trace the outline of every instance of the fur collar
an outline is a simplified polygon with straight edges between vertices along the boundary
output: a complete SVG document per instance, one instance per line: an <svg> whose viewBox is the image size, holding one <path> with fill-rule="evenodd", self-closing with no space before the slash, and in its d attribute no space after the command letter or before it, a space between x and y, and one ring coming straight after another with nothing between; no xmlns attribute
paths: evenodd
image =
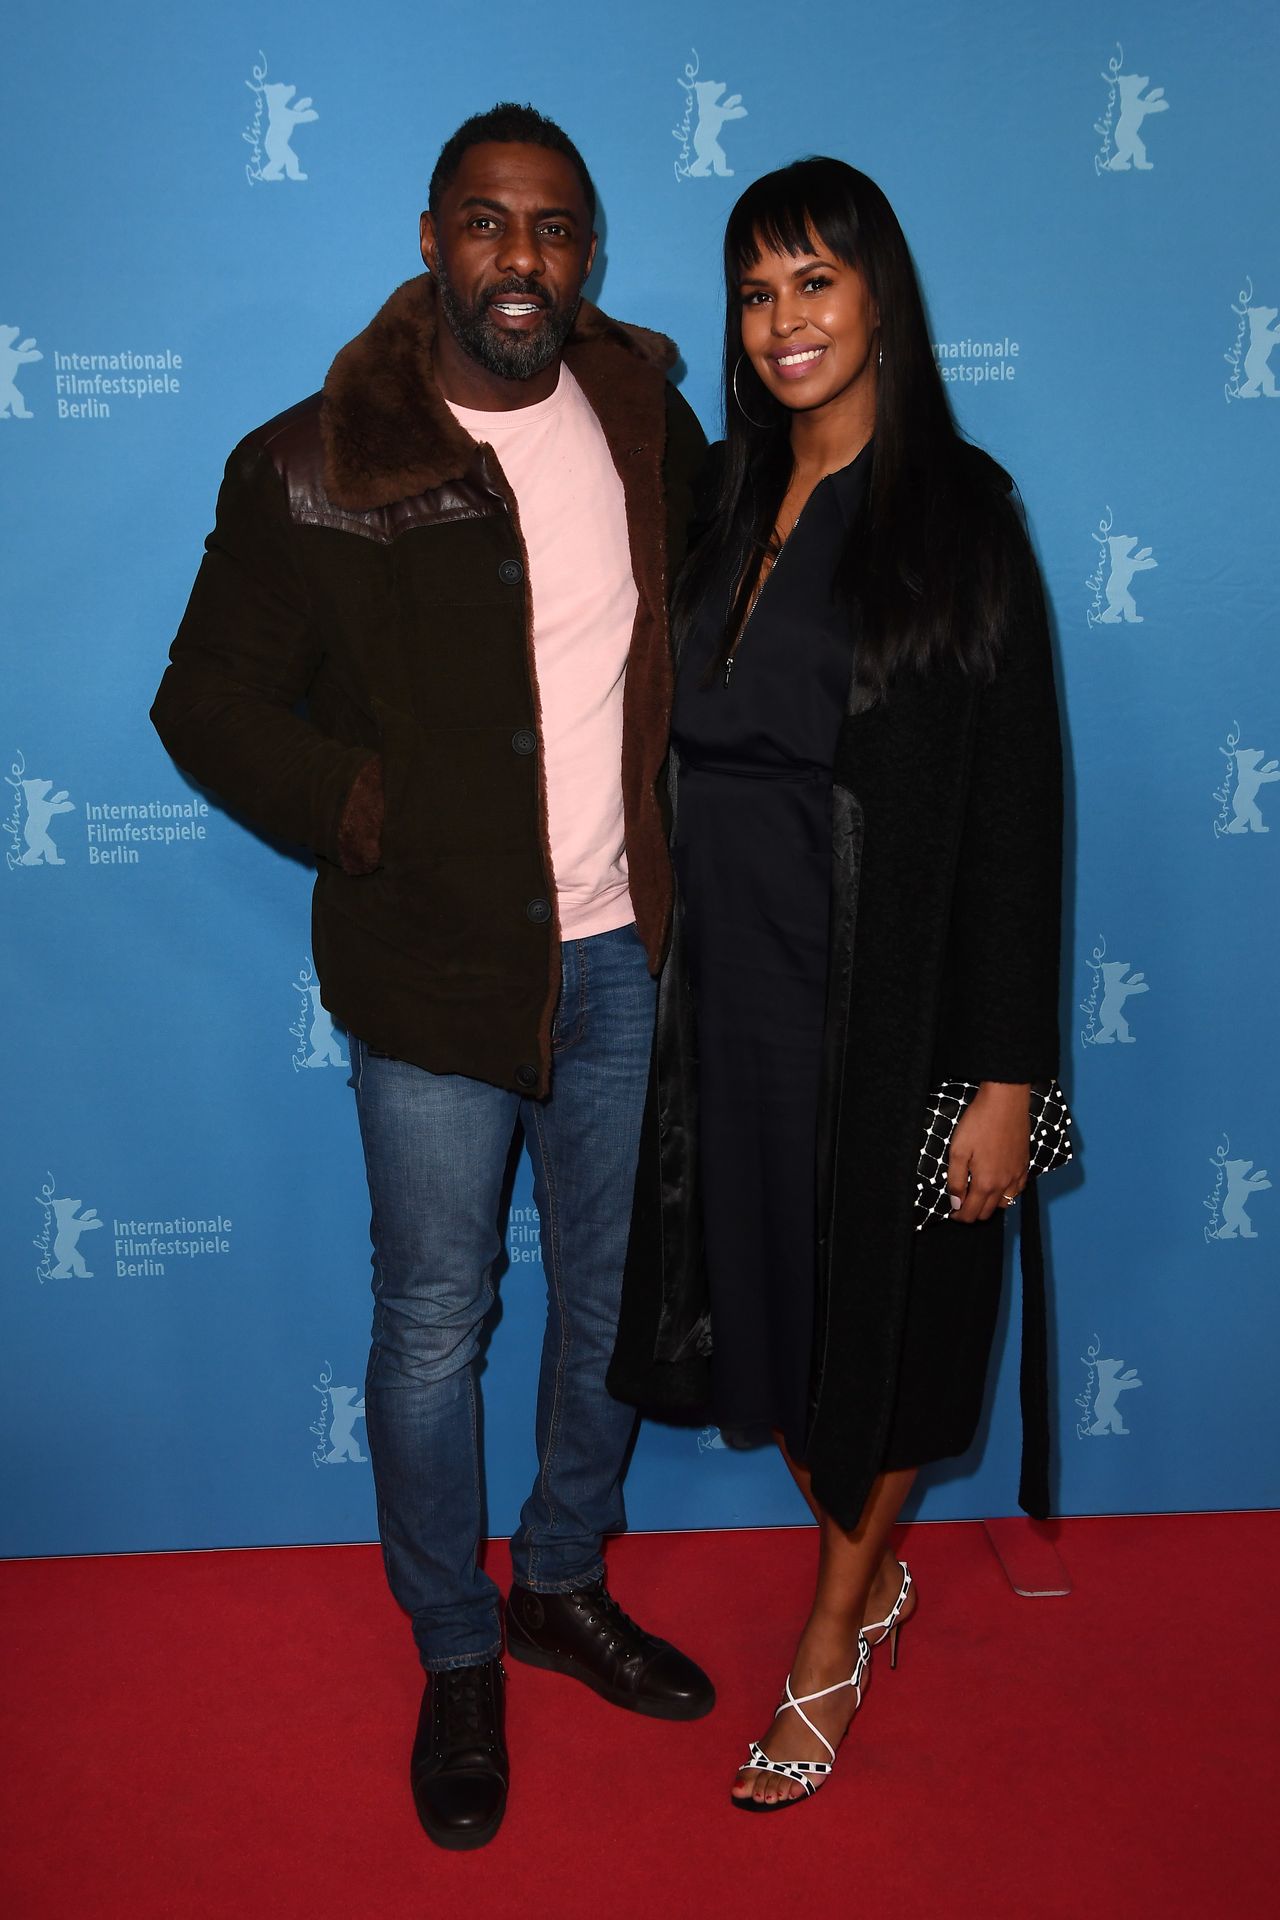
<svg viewBox="0 0 1280 1920"><path fill-rule="evenodd" d="M457 423L439 393L434 374L436 297L431 275L424 273L398 287L366 329L337 355L324 384L322 414L326 491L336 506L363 512L410 498L462 476L474 460L476 444ZM594 366L601 348L607 357L607 384L619 400L630 386L650 387L655 374L662 378L678 356L674 344L660 333L612 320L584 298L564 357L577 378Z"/></svg>

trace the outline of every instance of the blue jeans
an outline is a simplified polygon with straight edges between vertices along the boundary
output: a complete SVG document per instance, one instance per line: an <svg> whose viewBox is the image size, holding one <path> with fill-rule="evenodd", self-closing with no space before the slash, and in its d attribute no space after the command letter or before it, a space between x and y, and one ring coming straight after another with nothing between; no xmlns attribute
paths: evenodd
<svg viewBox="0 0 1280 1920"><path fill-rule="evenodd" d="M411 1617L420 1657L429 1672L478 1664L501 1651L499 1593L477 1562L482 1513L477 1364L482 1325L493 1300L502 1189L517 1121L522 1123L533 1166L549 1300L536 1409L537 1476L511 1544L515 1579L538 1592L567 1592L601 1577L603 1535L625 1524L620 1479L636 1416L609 1396L604 1380L614 1344L652 1032L656 989L633 925L562 946L561 990L552 1035L551 1093L541 1102L462 1076L437 1075L373 1052L351 1037L353 1076L372 1205L374 1319L364 1401L384 1558L392 1593Z"/></svg>

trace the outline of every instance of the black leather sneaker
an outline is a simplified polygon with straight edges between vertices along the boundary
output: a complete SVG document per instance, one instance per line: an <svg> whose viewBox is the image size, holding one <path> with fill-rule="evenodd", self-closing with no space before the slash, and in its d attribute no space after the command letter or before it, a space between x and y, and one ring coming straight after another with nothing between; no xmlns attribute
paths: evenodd
<svg viewBox="0 0 1280 1920"><path fill-rule="evenodd" d="M504 1671L497 1658L481 1664L429 1675L411 1757L410 1778L418 1818L431 1839L444 1848L461 1850L481 1847L495 1836L505 1812L509 1775L504 1729Z"/></svg>
<svg viewBox="0 0 1280 1920"><path fill-rule="evenodd" d="M540 1593L513 1585L506 1609L508 1653L517 1660L579 1679L612 1704L656 1718L692 1721L710 1712L715 1702L714 1686L698 1666L670 1644L644 1631L626 1614L602 1583L565 1593Z"/></svg>

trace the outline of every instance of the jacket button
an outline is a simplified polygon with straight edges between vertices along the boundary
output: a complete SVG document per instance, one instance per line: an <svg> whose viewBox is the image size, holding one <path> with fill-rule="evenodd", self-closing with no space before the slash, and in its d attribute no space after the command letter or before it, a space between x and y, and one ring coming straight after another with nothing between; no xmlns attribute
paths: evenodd
<svg viewBox="0 0 1280 1920"><path fill-rule="evenodd" d="M518 584L524 579L524 570L522 565L519 561L512 559L504 559L498 567L498 577L503 584L509 586Z"/></svg>
<svg viewBox="0 0 1280 1920"><path fill-rule="evenodd" d="M529 1089L536 1087L538 1079L537 1069L533 1065L523 1064L516 1068L515 1076L516 1084L522 1088Z"/></svg>
<svg viewBox="0 0 1280 1920"><path fill-rule="evenodd" d="M511 744L515 753L522 755L528 755L536 752L537 738L534 732L522 729L517 731L512 738Z"/></svg>
<svg viewBox="0 0 1280 1920"><path fill-rule="evenodd" d="M543 924L550 920L552 911L550 904L546 899L536 898L529 902L526 908L527 919L536 924Z"/></svg>

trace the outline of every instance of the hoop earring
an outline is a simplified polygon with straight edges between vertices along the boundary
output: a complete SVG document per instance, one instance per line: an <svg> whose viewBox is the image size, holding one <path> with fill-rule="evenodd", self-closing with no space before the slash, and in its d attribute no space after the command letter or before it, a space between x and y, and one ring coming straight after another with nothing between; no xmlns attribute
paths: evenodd
<svg viewBox="0 0 1280 1920"><path fill-rule="evenodd" d="M877 365L878 371L883 367L883 347L880 343L878 346L878 356Z"/></svg>
<svg viewBox="0 0 1280 1920"><path fill-rule="evenodd" d="M756 420L748 412L741 400L738 390L738 375L746 351L740 353L733 372L731 384L734 399L744 418L752 425L758 429L766 429L772 422L763 423Z"/></svg>

